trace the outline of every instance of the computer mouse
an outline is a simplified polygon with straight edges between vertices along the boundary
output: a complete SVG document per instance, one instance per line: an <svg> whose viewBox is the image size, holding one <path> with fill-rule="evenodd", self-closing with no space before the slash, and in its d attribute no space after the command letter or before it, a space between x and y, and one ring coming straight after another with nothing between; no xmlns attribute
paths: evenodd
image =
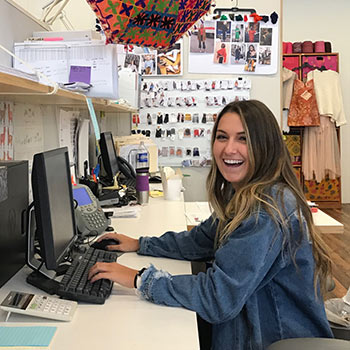
<svg viewBox="0 0 350 350"><path fill-rule="evenodd" d="M119 244L119 241L115 239L113 239L107 238L109 239L104 239L98 242L97 241L92 244L91 247L95 249L106 250L106 246L111 245L115 245Z"/></svg>

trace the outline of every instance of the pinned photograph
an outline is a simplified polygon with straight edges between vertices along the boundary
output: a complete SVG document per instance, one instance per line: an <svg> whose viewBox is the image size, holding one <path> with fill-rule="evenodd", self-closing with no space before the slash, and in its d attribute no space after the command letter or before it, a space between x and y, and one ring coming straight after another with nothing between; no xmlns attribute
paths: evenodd
<svg viewBox="0 0 350 350"><path fill-rule="evenodd" d="M243 42L244 34L244 25L242 24L237 24L233 26L232 31L232 42Z"/></svg>
<svg viewBox="0 0 350 350"><path fill-rule="evenodd" d="M156 55L154 54L145 54L141 55L141 74L144 75L155 75L156 73Z"/></svg>
<svg viewBox="0 0 350 350"><path fill-rule="evenodd" d="M176 43L169 51L160 53L158 51L157 60L157 74L160 75L181 75L182 73L181 47L181 43Z"/></svg>
<svg viewBox="0 0 350 350"><path fill-rule="evenodd" d="M256 66L256 59L249 59L246 64L244 68L245 71L250 72L255 72Z"/></svg>
<svg viewBox="0 0 350 350"><path fill-rule="evenodd" d="M255 59L256 61L257 57L257 44L249 44L247 48L246 61L249 61L251 59Z"/></svg>
<svg viewBox="0 0 350 350"><path fill-rule="evenodd" d="M260 25L257 21L257 23L248 23L245 30L245 42L259 42L259 31Z"/></svg>
<svg viewBox="0 0 350 350"><path fill-rule="evenodd" d="M219 39L223 42L230 42L231 40L231 21L217 21L216 26L216 38Z"/></svg>
<svg viewBox="0 0 350 350"><path fill-rule="evenodd" d="M260 45L267 46L271 46L272 44L272 34L273 28L261 28L260 39Z"/></svg>
<svg viewBox="0 0 350 350"><path fill-rule="evenodd" d="M124 63L124 67L129 69L133 72L139 72L140 60L140 56L135 54L126 54Z"/></svg>
<svg viewBox="0 0 350 350"><path fill-rule="evenodd" d="M244 65L246 61L246 45L242 44L234 44L234 42L231 46L231 64L240 64Z"/></svg>
<svg viewBox="0 0 350 350"><path fill-rule="evenodd" d="M191 33L190 40L190 53L213 53L214 51L215 24L215 21L206 21L196 25Z"/></svg>
<svg viewBox="0 0 350 350"><path fill-rule="evenodd" d="M269 47L264 47L260 46L259 51L259 64L264 65L271 65L271 57L272 53L271 52L271 48Z"/></svg>
<svg viewBox="0 0 350 350"><path fill-rule="evenodd" d="M217 41L215 46L214 59L214 63L223 64L227 64L228 62L228 57L229 47L230 47L229 43L225 43L220 41Z"/></svg>

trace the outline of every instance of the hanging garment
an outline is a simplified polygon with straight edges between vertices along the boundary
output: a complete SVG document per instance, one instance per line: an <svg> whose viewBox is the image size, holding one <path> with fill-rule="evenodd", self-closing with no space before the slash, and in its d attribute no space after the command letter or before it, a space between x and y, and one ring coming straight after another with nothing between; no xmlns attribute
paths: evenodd
<svg viewBox="0 0 350 350"><path fill-rule="evenodd" d="M283 109L289 109L293 93L293 88L295 79L297 78L297 74L294 72L284 67L283 68L282 74L283 80Z"/></svg>
<svg viewBox="0 0 350 350"><path fill-rule="evenodd" d="M328 116L339 126L346 124L341 87L339 73L335 71L331 70L321 71L315 70L307 73L307 80L309 81L313 80L315 89L317 104L320 115L324 115Z"/></svg>
<svg viewBox="0 0 350 350"><path fill-rule="evenodd" d="M305 180L311 180L315 179L319 183L328 176L331 180L340 177L340 154L335 125L328 116L320 116L320 127L306 127L303 134L302 165L302 169Z"/></svg>
<svg viewBox="0 0 350 350"><path fill-rule="evenodd" d="M294 83L293 95L291 100L289 112L288 117L288 126L316 126L320 125L320 120L315 94L313 81L311 80L305 83L298 79L296 79Z"/></svg>

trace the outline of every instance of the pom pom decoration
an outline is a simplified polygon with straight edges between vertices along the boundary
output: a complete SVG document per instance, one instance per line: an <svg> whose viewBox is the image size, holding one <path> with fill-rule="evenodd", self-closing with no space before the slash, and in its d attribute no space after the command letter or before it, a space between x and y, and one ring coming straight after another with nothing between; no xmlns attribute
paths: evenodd
<svg viewBox="0 0 350 350"><path fill-rule="evenodd" d="M169 48L178 40L202 17L210 10L212 0L110 0L87 0L87 1L95 13L106 36L107 43L111 43L134 44L140 46L156 48Z"/></svg>
<svg viewBox="0 0 350 350"><path fill-rule="evenodd" d="M278 14L275 12L273 12L270 16L271 22L274 24L276 24L278 20Z"/></svg>
<svg viewBox="0 0 350 350"><path fill-rule="evenodd" d="M254 18L254 22L256 23L260 21L261 19L262 21L262 16L261 16L256 13L251 13L253 14L249 14L251 15L249 16Z"/></svg>

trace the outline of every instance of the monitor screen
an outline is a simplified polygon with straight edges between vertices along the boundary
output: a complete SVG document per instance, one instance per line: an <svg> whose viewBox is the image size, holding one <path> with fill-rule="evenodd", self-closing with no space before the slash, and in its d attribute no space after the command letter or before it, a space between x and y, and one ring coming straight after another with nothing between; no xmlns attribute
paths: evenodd
<svg viewBox="0 0 350 350"><path fill-rule="evenodd" d="M70 246L74 243L76 236L76 231L70 169L68 150L66 147L36 154L33 159L32 178L32 185L34 204L36 223L36 234L39 242L40 250L40 254L45 263L47 269L55 270L59 264L66 255Z"/></svg>
<svg viewBox="0 0 350 350"><path fill-rule="evenodd" d="M101 137L99 143L100 144L101 154L104 169L106 173L106 181L112 184L115 176L119 171L118 161L112 134L111 132L104 132L100 135Z"/></svg>

